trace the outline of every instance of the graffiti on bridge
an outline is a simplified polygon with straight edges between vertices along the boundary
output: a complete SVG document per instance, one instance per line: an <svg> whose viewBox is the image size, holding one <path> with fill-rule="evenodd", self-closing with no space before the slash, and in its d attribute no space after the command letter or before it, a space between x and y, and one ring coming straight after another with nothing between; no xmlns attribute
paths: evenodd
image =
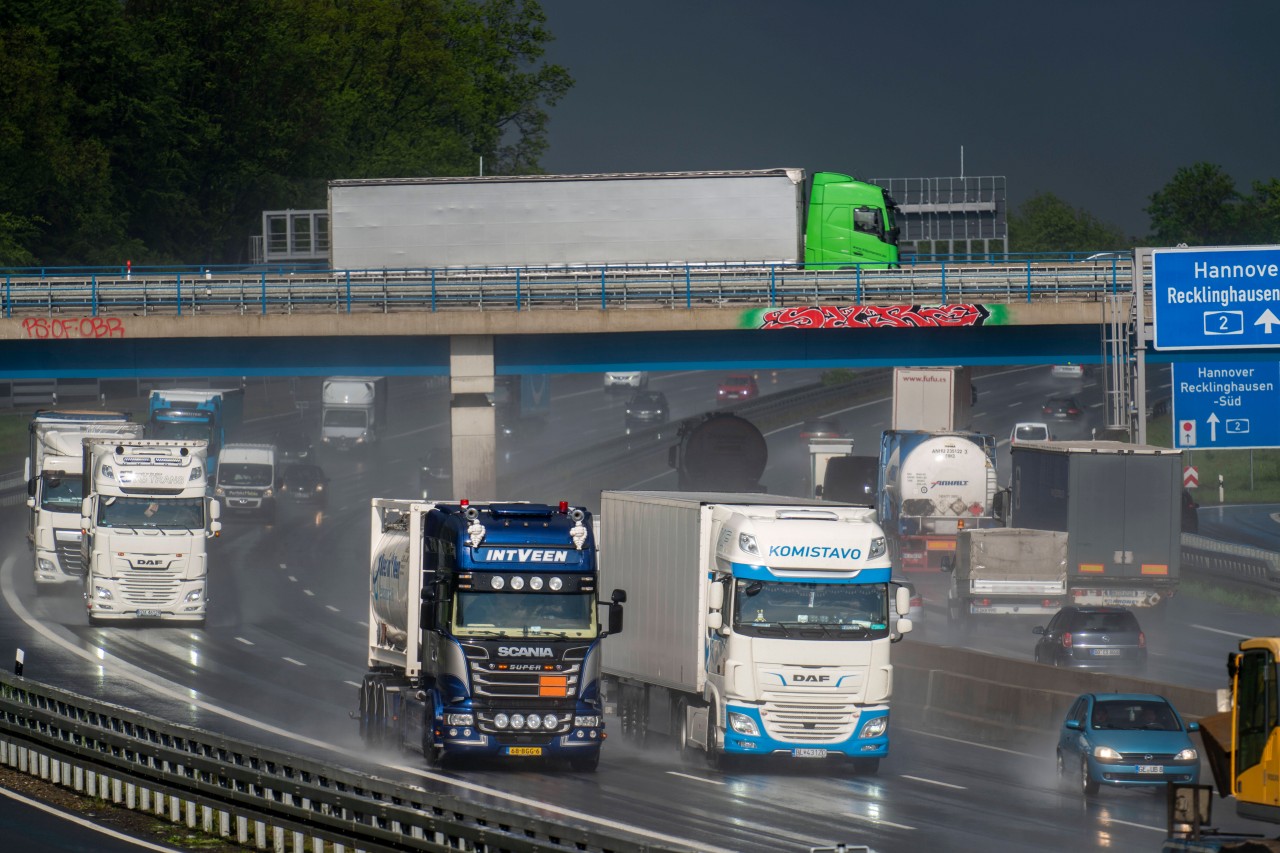
<svg viewBox="0 0 1280 853"><path fill-rule="evenodd" d="M126 336L123 320L116 317L88 317L84 318L27 318L22 321L22 328L27 338L37 340L102 339L109 338L122 338Z"/></svg>
<svg viewBox="0 0 1280 853"><path fill-rule="evenodd" d="M777 309L753 309L744 315L744 327L762 329L867 329L890 328L958 328L1003 325L1001 306L989 306L969 303L932 306L906 305L835 305L805 306Z"/></svg>

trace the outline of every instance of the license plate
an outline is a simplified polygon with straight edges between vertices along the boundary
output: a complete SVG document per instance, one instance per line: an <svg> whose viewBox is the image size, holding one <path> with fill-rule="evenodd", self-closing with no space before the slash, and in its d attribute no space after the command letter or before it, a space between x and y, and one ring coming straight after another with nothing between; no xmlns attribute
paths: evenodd
<svg viewBox="0 0 1280 853"><path fill-rule="evenodd" d="M801 758L824 758L828 755L826 748L793 748L793 756Z"/></svg>
<svg viewBox="0 0 1280 853"><path fill-rule="evenodd" d="M1091 654L1095 656L1117 656L1121 654L1121 649L1105 649L1092 649Z"/></svg>
<svg viewBox="0 0 1280 853"><path fill-rule="evenodd" d="M1162 765L1138 765L1137 770L1139 774L1163 774L1165 769Z"/></svg>
<svg viewBox="0 0 1280 853"><path fill-rule="evenodd" d="M507 755L518 756L542 756L542 747L509 747L505 750Z"/></svg>
<svg viewBox="0 0 1280 853"><path fill-rule="evenodd" d="M154 617L160 617L162 614L160 610L148 609L140 609L136 611L136 615L141 618Z"/></svg>

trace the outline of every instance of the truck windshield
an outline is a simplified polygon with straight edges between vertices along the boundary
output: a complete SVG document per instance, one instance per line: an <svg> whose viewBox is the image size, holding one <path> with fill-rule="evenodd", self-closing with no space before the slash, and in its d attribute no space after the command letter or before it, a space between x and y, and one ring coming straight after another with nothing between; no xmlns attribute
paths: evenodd
<svg viewBox="0 0 1280 853"><path fill-rule="evenodd" d="M58 512L76 511L78 514L83 495L82 488L82 480L79 475L65 476L58 476L46 473L42 476L41 505L42 509Z"/></svg>
<svg viewBox="0 0 1280 853"><path fill-rule="evenodd" d="M204 502L202 498L176 498L108 497L99 502L98 525L102 527L195 530L204 527Z"/></svg>
<svg viewBox="0 0 1280 853"><path fill-rule="evenodd" d="M887 584L841 584L786 582L737 579L734 584L732 607L734 631L743 635L818 640L834 638L856 640L877 639L889 636Z"/></svg>
<svg viewBox="0 0 1280 853"><path fill-rule="evenodd" d="M324 412L323 421L323 426L328 427L351 428L365 428L367 413L361 409L329 409Z"/></svg>
<svg viewBox="0 0 1280 853"><path fill-rule="evenodd" d="M152 422L148 428L148 437L153 438L171 440L199 440L210 441L212 436L212 428L208 423L198 422L161 422Z"/></svg>
<svg viewBox="0 0 1280 853"><path fill-rule="evenodd" d="M553 636L577 638L594 638L598 632L594 593L475 592L459 591L453 615L453 634L458 637L509 636Z"/></svg>
<svg viewBox="0 0 1280 853"><path fill-rule="evenodd" d="M273 471L272 466L266 464L223 462L218 465L217 481L219 485L238 487L271 487L273 480Z"/></svg>

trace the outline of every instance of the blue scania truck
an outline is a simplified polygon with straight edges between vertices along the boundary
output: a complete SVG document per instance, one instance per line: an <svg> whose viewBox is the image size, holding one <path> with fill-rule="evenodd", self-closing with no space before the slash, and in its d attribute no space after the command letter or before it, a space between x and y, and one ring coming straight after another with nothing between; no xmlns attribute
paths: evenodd
<svg viewBox="0 0 1280 853"><path fill-rule="evenodd" d="M624 591L615 589L608 604L605 626L599 623L597 548L589 512L566 504L433 502L377 499L372 500L368 668L360 689L358 718L362 737L368 745L421 749L429 765L463 765L468 758L564 759L577 771L595 770L605 734L600 651L603 637L621 632Z"/></svg>

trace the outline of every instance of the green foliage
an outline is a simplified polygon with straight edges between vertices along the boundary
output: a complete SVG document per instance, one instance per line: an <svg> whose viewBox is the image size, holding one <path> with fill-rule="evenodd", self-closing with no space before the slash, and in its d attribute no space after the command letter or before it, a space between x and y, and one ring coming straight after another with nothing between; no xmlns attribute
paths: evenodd
<svg viewBox="0 0 1280 853"><path fill-rule="evenodd" d="M1218 245L1232 242L1240 221L1239 196L1235 189L1234 182L1220 167L1203 162L1178 169L1170 183L1150 197L1152 202L1146 211L1151 215L1153 243L1172 246L1181 243L1196 245Z"/></svg>
<svg viewBox="0 0 1280 853"><path fill-rule="evenodd" d="M1028 199L1009 218L1010 250L1016 252L1093 251L1115 248L1126 245L1126 238L1119 228L1103 223L1084 210L1073 208L1053 193L1041 192Z"/></svg>
<svg viewBox="0 0 1280 853"><path fill-rule="evenodd" d="M244 260L249 235L258 233L263 209L324 207L327 181L333 178L475 174L482 157L488 173L536 172L546 144L546 110L573 85L565 69L539 62L550 36L535 0L207 0L10 0L0 8L0 264L227 262Z"/></svg>

